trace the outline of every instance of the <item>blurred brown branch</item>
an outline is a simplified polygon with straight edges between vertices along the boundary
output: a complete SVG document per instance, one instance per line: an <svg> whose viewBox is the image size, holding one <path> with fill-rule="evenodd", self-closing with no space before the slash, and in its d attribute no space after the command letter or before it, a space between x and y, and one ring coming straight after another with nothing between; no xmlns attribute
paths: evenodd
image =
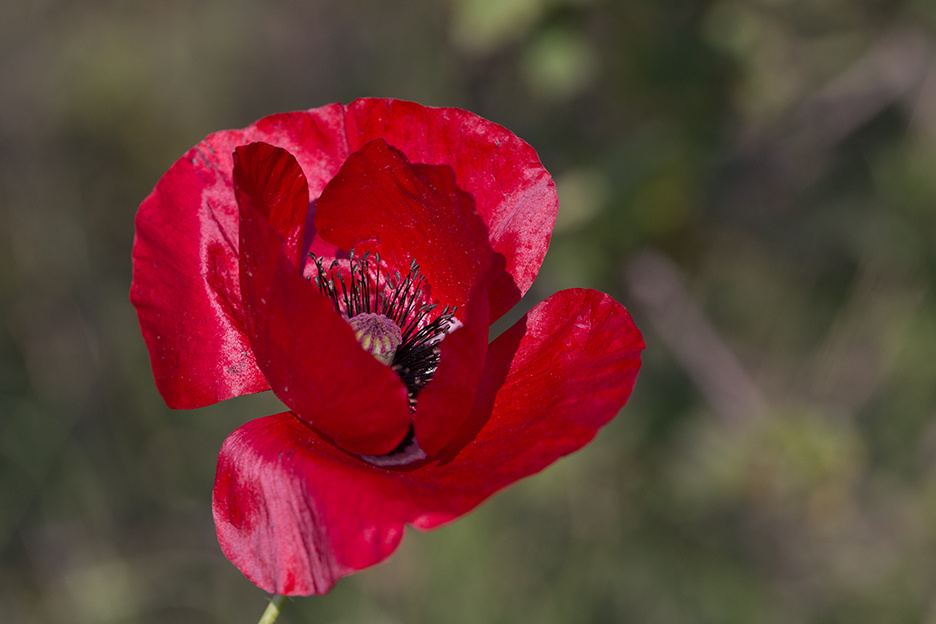
<svg viewBox="0 0 936 624"><path fill-rule="evenodd" d="M647 249L630 261L625 270L625 279L627 287L657 334L699 389L712 409L728 425L738 425L765 414L766 403L760 391L687 290L684 278L676 264L660 251Z"/></svg>

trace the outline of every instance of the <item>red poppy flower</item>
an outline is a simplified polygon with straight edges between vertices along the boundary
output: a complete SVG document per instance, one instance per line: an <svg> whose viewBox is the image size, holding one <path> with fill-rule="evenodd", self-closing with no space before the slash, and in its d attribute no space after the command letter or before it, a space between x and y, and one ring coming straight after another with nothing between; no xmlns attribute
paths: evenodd
<svg viewBox="0 0 936 624"><path fill-rule="evenodd" d="M502 488L588 443L627 401L637 374L643 341L625 309L602 292L572 289L554 294L488 345L489 325L515 305L531 285L546 252L558 205L554 185L532 148L505 129L464 111L391 100L367 99L265 118L245 129L212 134L170 167L137 213L132 293L158 387L170 408L191 408L270 389L292 410L252 421L232 433L221 449L212 502L218 537L224 553L253 583L273 594L304 595L327 592L339 578L384 560L398 546L405 524L428 530L459 517Z"/></svg>

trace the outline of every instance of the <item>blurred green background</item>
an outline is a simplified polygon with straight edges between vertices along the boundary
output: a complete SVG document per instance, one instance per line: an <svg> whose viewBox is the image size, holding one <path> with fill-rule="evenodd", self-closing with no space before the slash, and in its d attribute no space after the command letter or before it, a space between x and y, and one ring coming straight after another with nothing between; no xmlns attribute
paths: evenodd
<svg viewBox="0 0 936 624"><path fill-rule="evenodd" d="M256 623L267 599L222 557L215 539L209 500L221 440L242 422L279 409L269 396L243 398L194 412L172 412L159 399L128 295L134 210L172 161L211 131L244 126L265 115L373 95L465 108L506 126L532 144L556 179L562 204L551 251L526 307L559 289L581 285L606 290L630 308L649 343L631 403L589 448L499 495L459 522L428 534L411 531L391 561L341 582L329 596L290 601L280 621L287 623L862 623L936 623L936 91L936 3L928 0L326 0L304 3L238 0L6 0L0 14L0 622L15 623Z"/></svg>

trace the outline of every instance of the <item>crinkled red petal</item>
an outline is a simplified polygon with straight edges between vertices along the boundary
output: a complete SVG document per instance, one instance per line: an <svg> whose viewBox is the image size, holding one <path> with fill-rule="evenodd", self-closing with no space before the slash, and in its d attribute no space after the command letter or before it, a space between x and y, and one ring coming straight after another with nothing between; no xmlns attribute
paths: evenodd
<svg viewBox="0 0 936 624"><path fill-rule="evenodd" d="M234 432L222 446L214 492L214 516L222 550L250 580L269 593L299 595L327 592L337 579L384 560L398 546L406 523L428 530L460 516L503 487L535 472L587 443L616 414L630 394L638 370L643 340L624 308L602 293L584 290L557 292L491 344L472 417L462 428L461 439L443 452L443 460L405 470L380 469L338 450L289 413L253 420Z"/></svg>
<svg viewBox="0 0 936 624"><path fill-rule="evenodd" d="M257 367L246 337L238 283L237 240L237 209L230 177L232 146L215 151L216 143L225 143L225 137L213 136L192 150L173 165L142 204L136 218L136 231L133 252L133 279L130 296L137 312L143 335L148 347L157 387L169 406L175 408L196 408L235 396L267 390L268 385Z"/></svg>
<svg viewBox="0 0 936 624"><path fill-rule="evenodd" d="M270 389L258 368L247 339L238 272L238 211L232 177L234 148L252 141L267 141L297 154L313 197L317 197L349 153L344 132L344 106L335 104L310 111L270 116L245 129L214 133L186 153L158 182L153 192L143 201L137 214L133 258L133 277L130 298L136 309L159 391L171 408L196 408L237 396Z"/></svg>
<svg viewBox="0 0 936 624"><path fill-rule="evenodd" d="M453 507L462 513L496 491L524 477L538 472L556 460L584 446L617 414L629 398L639 370L644 340L625 308L604 293L583 289L562 290L537 305L532 311L490 344L472 413L453 443L439 454L440 462L417 472L427 485L444 489ZM444 514L417 517L413 524L426 530L449 520Z"/></svg>
<svg viewBox="0 0 936 624"><path fill-rule="evenodd" d="M329 533L329 525L339 517L360 535L357 551L370 551L374 563L390 555L402 536L401 529L392 535L380 535L364 526L366 516L373 513L369 503L355 493L340 491L348 484L336 476L353 470L354 465L289 412L249 422L230 435L224 443L220 453L213 495L213 514L222 551L254 584L272 594L283 595L325 594L337 579L355 570L336 556L335 540ZM335 498L347 500L338 511L331 506ZM354 513L357 503L365 508Z"/></svg>
<svg viewBox="0 0 936 624"><path fill-rule="evenodd" d="M236 149L234 178L240 210L240 274L248 336L259 367L276 395L300 417L331 438L349 452L376 455L392 451L409 432L410 420L406 389L395 373L361 348L350 327L336 311L330 299L323 297L299 272L287 255L288 245L264 215L272 215L280 224L294 222L283 214L296 210L306 214L305 188L286 197L276 192L282 181L268 176L271 170L288 181L303 177L296 160L286 151L260 142Z"/></svg>
<svg viewBox="0 0 936 624"><path fill-rule="evenodd" d="M472 290L488 267L491 253L484 224L475 212L471 197L456 187L450 168L426 166L414 167L399 150L388 146L382 139L376 139L348 157L340 170L324 189L316 204L315 224L322 238L346 250L378 252L386 264L405 274L411 262L417 262L431 289L432 300L442 306L464 308Z"/></svg>
<svg viewBox="0 0 936 624"><path fill-rule="evenodd" d="M381 138L404 153L411 163L451 166L458 186L474 198L475 208L486 224L492 248L499 255L495 264L504 266L490 285L491 317L494 321L516 304L535 279L548 247L558 208L558 200L552 178L544 168L534 149L505 128L464 110L452 108L434 108L400 100L368 98L354 101L346 108L346 131L350 149L354 150L376 138Z"/></svg>

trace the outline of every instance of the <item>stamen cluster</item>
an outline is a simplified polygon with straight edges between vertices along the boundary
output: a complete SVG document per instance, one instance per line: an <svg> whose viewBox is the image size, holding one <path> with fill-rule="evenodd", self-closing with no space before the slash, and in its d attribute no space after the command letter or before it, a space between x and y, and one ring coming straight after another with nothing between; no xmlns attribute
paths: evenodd
<svg viewBox="0 0 936 624"><path fill-rule="evenodd" d="M361 315L381 315L400 328L400 343L389 364L407 387L411 410L415 409L416 395L431 379L438 366L439 356L438 344L453 324L455 309L445 306L441 312L433 316L439 305L429 301L424 291L425 279L415 261L411 261L408 273L404 277L397 270L391 274L385 268L382 274L380 254L356 256L352 249L348 262L348 269L343 271L341 262L336 259L326 267L322 258L309 254L315 265L315 273L312 278L322 294L333 301L336 312L349 321Z"/></svg>

